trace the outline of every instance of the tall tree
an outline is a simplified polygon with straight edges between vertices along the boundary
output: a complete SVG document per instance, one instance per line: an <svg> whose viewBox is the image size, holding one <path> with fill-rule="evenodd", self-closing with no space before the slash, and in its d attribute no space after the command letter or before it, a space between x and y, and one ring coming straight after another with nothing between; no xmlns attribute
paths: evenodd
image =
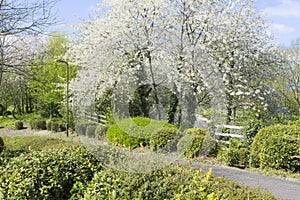
<svg viewBox="0 0 300 200"><path fill-rule="evenodd" d="M0 3L0 86L4 72L17 73L23 75L25 72L25 67L30 61L34 59L33 54L29 49L24 50L23 45L25 41L29 39L31 40L34 38L27 35L35 36L33 35L41 32L47 27L55 22L55 19L52 10L54 5L56 4L57 0L1 0Z"/></svg>
<svg viewBox="0 0 300 200"><path fill-rule="evenodd" d="M264 101L263 97L265 88L262 79L268 76L269 70L268 66L275 63L273 55L273 47L269 43L270 39L267 34L267 28L262 17L256 13L251 0L213 0L209 1L183 0L168 1L162 0L153 1L139 0L117 0L113 1L104 1L100 8L99 15L83 24L79 29L81 33L79 39L71 44L69 54L83 69L78 80L77 94L86 99L86 92L90 91L91 95L95 95L95 80L103 81L99 93L104 92L106 87L127 86L129 81L136 79L135 72L142 67L145 71L145 82L152 84L155 92L155 85L165 85L171 88L176 84L179 105L186 114L185 118L192 116L193 111L196 93L201 100L205 96L210 96L213 106L219 107L220 104L225 104L227 111L227 122L231 121L233 105L238 102L244 105L252 106L257 110L257 105L261 105ZM126 55L132 55L133 52L140 56L133 56L137 65L131 67L131 59ZM132 87L123 87L121 91L132 90ZM253 99L261 100L256 104L252 103ZM126 73L125 80L119 81ZM90 95L87 99L93 99ZM80 102L86 103L85 99ZM86 87L82 87L84 82Z"/></svg>

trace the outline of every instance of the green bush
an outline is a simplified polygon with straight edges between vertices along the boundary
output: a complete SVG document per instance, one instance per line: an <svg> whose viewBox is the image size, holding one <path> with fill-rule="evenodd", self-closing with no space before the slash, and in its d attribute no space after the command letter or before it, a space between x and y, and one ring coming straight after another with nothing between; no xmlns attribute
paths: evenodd
<svg viewBox="0 0 300 200"><path fill-rule="evenodd" d="M48 130L54 132L59 132L66 131L66 123L61 119L55 118L51 118L53 119L48 120L46 124L47 131Z"/></svg>
<svg viewBox="0 0 300 200"><path fill-rule="evenodd" d="M113 125L108 128L106 135L107 140L111 143L115 145L123 146L133 148L137 147L141 145L145 146L149 146L150 142L151 136L159 132L163 127L176 128L176 126L165 122L163 121L155 120L147 118L140 117L136 117L134 118L128 118L118 122L118 123Z"/></svg>
<svg viewBox="0 0 300 200"><path fill-rule="evenodd" d="M108 129L108 126L103 124L99 124L96 129L95 132L95 138L98 139L104 139L102 138L106 136L105 135Z"/></svg>
<svg viewBox="0 0 300 200"><path fill-rule="evenodd" d="M133 173L118 171L110 168L106 168L99 172L95 173L93 180L89 184L83 196L77 199L93 200L91 199L149 199L153 200L170 199L178 200L195 199L228 199L232 200L249 199L259 199L272 200L276 199L272 195L260 192L259 189L254 189L237 184L224 178L219 178L211 177L211 172L198 171L190 168L177 165L172 165L147 173Z"/></svg>
<svg viewBox="0 0 300 200"><path fill-rule="evenodd" d="M157 150L163 147L174 140L176 136L177 134L178 136L178 129L176 128L163 127L157 132L152 135L150 141L150 145L153 150Z"/></svg>
<svg viewBox="0 0 300 200"><path fill-rule="evenodd" d="M95 171L99 171L100 167L96 160L87 150L79 146L78 147L66 148L48 151L36 151L31 153L19 155L19 157L13 158L5 165L0 167L1 174L0 179L0 199L68 199L73 195L72 192L78 191L72 187L78 186L78 183L82 183L82 185L87 185L92 178Z"/></svg>
<svg viewBox="0 0 300 200"><path fill-rule="evenodd" d="M300 127L293 125L272 125L274 126L267 127L260 130L255 137L251 147L250 158L250 166L255 167L281 169L292 171L300 171L300 157L299 159L300 151L300 134Z"/></svg>
<svg viewBox="0 0 300 200"><path fill-rule="evenodd" d="M5 145L3 140L1 136L0 139L0 153L2 153L5 148Z"/></svg>
<svg viewBox="0 0 300 200"><path fill-rule="evenodd" d="M208 133L205 129L199 128L190 128L185 131L183 137L178 141L177 148L178 154L185 157L190 158L192 158L198 156L201 149L204 138L208 135Z"/></svg>
<svg viewBox="0 0 300 200"><path fill-rule="evenodd" d="M229 141L229 147L226 152L225 155L225 163L229 165L230 166L248 166L249 162L249 157L250 151L249 153L249 148L247 148L246 144L239 139L235 138L231 138Z"/></svg>
<svg viewBox="0 0 300 200"><path fill-rule="evenodd" d="M89 125L88 127L87 125L86 132L86 136L93 138L95 137L95 131L98 126L96 125Z"/></svg>
<svg viewBox="0 0 300 200"><path fill-rule="evenodd" d="M14 124L14 129L16 130L20 130L24 128L23 124L24 123L20 121L16 121Z"/></svg>
<svg viewBox="0 0 300 200"><path fill-rule="evenodd" d="M75 125L75 130L78 135L86 135L86 131L88 126L94 125L94 123L90 122L77 122Z"/></svg>
<svg viewBox="0 0 300 200"><path fill-rule="evenodd" d="M260 120L254 119L256 120L250 120L247 124L244 130L244 134L245 142L248 144L246 145L251 145L253 141L254 138L260 129L264 126L262 121Z"/></svg>
<svg viewBox="0 0 300 200"><path fill-rule="evenodd" d="M31 120L30 123L30 127L31 129L40 130L45 130L47 129L46 125L46 121L41 119L34 119L36 120Z"/></svg>

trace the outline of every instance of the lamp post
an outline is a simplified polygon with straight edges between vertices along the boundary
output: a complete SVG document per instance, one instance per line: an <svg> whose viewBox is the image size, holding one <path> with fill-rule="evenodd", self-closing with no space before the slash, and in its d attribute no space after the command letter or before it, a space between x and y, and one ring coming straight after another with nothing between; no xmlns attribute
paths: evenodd
<svg viewBox="0 0 300 200"><path fill-rule="evenodd" d="M69 114L68 109L69 111L68 107L69 103L68 100L68 96L69 82L68 84L69 78L69 66L68 62L67 62L63 60L56 60L56 62L58 62L66 64L66 92L65 90L66 98L66 135L68 138L69 132L68 134L69 124Z"/></svg>

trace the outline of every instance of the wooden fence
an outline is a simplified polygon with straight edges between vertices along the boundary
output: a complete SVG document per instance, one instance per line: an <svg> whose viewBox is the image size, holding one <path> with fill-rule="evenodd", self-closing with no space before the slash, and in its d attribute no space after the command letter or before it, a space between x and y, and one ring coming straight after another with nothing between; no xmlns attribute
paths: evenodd
<svg viewBox="0 0 300 200"><path fill-rule="evenodd" d="M86 121L88 121L101 124L105 124L106 122L106 116L104 115L99 115L95 113L91 112L85 112L85 116L84 117Z"/></svg>

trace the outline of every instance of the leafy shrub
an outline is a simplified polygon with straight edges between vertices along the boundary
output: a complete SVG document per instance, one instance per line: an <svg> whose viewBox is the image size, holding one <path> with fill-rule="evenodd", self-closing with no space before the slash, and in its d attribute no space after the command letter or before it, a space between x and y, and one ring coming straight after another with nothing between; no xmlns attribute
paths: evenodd
<svg viewBox="0 0 300 200"><path fill-rule="evenodd" d="M31 120L30 123L30 127L31 129L40 130L44 130L48 129L46 127L46 121L41 119L34 119L36 120Z"/></svg>
<svg viewBox="0 0 300 200"><path fill-rule="evenodd" d="M94 172L99 170L100 167L94 157L89 154L89 152L82 147L78 146L79 147L65 148L48 151L38 151L26 154L23 154L16 158L12 158L5 166L1 166L0 187L0 199L68 199L72 196L71 192L74 185L78 185L79 182L85 185L92 179Z"/></svg>
<svg viewBox="0 0 300 200"><path fill-rule="evenodd" d="M98 139L102 139L105 135L108 129L108 126L103 124L99 124L96 129L95 132L95 138Z"/></svg>
<svg viewBox="0 0 300 200"><path fill-rule="evenodd" d="M14 128L17 130L20 130L24 128L23 124L24 123L20 121L16 121L14 124Z"/></svg>
<svg viewBox="0 0 300 200"><path fill-rule="evenodd" d="M51 118L53 119L48 120L46 125L47 129L48 130L54 132L59 132L66 131L66 126L65 122L61 119L55 118Z"/></svg>
<svg viewBox="0 0 300 200"><path fill-rule="evenodd" d="M253 139L261 128L263 127L263 122L261 120L253 119L255 120L250 120L247 124L244 131L244 135L245 141L247 144L247 145L251 145L253 141Z"/></svg>
<svg viewBox="0 0 300 200"><path fill-rule="evenodd" d="M192 158L198 155L201 149L203 141L205 137L208 133L205 129L199 128L190 128L185 131L183 136L178 142L177 146L177 150L179 154L180 155L188 158Z"/></svg>
<svg viewBox="0 0 300 200"><path fill-rule="evenodd" d="M250 166L255 167L281 169L293 171L300 171L300 162L299 158L300 152L299 145L300 147L300 135L299 137L300 128L299 126L291 125L274 125L262 129L258 132L254 139L253 143L251 147L250 158Z"/></svg>
<svg viewBox="0 0 300 200"><path fill-rule="evenodd" d="M159 132L163 127L176 128L176 126L165 122L163 121L155 120L148 118L140 117L136 117L134 118L128 118L121 121L109 127L107 131L106 136L109 142L115 145L117 145L134 148L140 146L141 144L144 146L149 146L150 142L151 136Z"/></svg>
<svg viewBox="0 0 300 200"><path fill-rule="evenodd" d="M1 136L0 139L0 153L2 153L5 148L5 145L3 140Z"/></svg>
<svg viewBox="0 0 300 200"><path fill-rule="evenodd" d="M91 122L77 122L75 125L75 130L78 135L86 135L86 131L88 126L93 125L95 124Z"/></svg>
<svg viewBox="0 0 300 200"><path fill-rule="evenodd" d="M226 152L225 157L225 163L229 165L230 166L247 166L249 163L249 157L250 151L249 153L249 148L247 148L246 144L239 139L235 138L231 138L229 141L229 147Z"/></svg>
<svg viewBox="0 0 300 200"><path fill-rule="evenodd" d="M242 186L223 178L216 178L211 176L211 170L207 173L186 167L175 165L171 165L148 173L131 173L122 171L118 171L110 168L105 168L101 171L94 174L94 178L89 184L84 194L80 199L84 199L88 200L93 199L117 199L121 197L124 199L149 199L153 200L170 199L182 200L191 199L228 199L232 200L249 199L257 199L274 200L275 198L269 194L262 193L257 189L253 189L249 187Z"/></svg>
<svg viewBox="0 0 300 200"><path fill-rule="evenodd" d="M89 125L88 127L87 125L86 132L86 136L91 137L95 137L95 131L98 126L96 125Z"/></svg>
<svg viewBox="0 0 300 200"><path fill-rule="evenodd" d="M153 150L155 150L159 149L163 147L167 144L171 142L175 138L178 133L178 129L176 128L163 127L157 132L152 135L150 141L150 145Z"/></svg>

